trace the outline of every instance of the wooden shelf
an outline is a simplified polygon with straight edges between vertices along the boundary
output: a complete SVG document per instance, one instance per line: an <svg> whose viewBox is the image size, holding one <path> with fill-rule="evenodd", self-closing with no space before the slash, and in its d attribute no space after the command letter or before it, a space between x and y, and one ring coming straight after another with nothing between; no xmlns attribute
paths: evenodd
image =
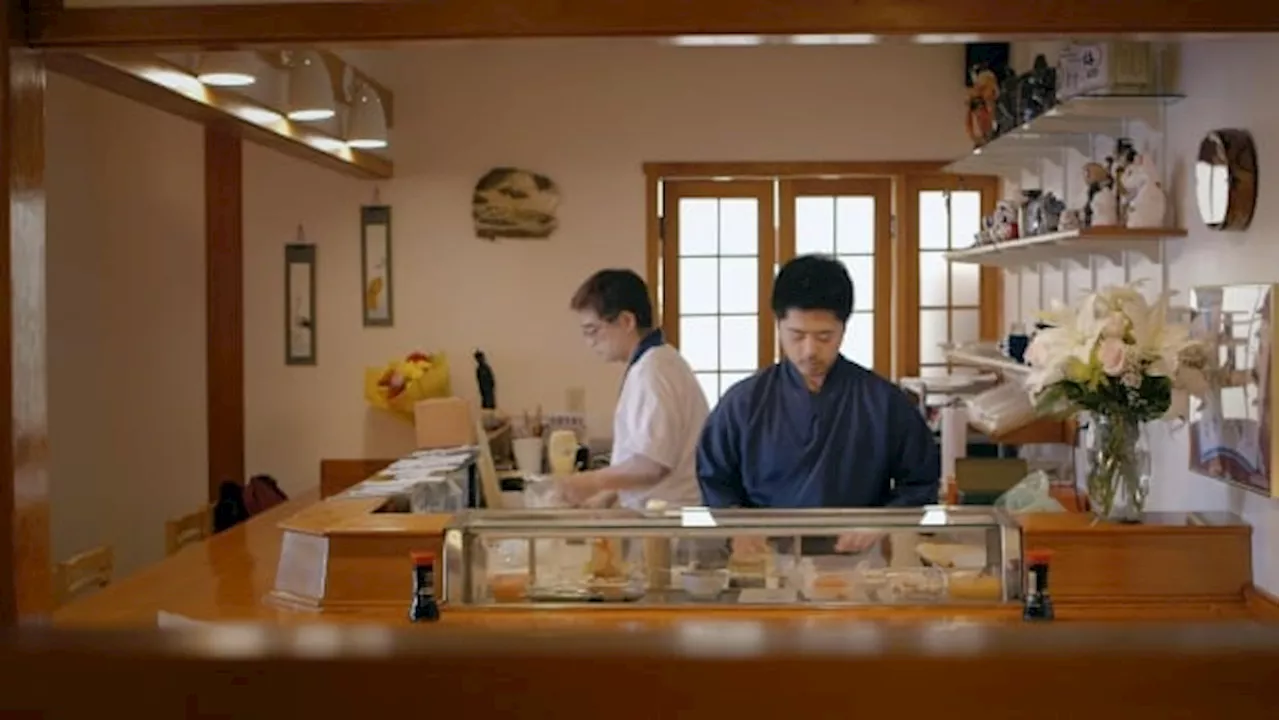
<svg viewBox="0 0 1280 720"><path fill-rule="evenodd" d="M1167 238L1184 237L1187 230L1175 228L1092 227L1083 229L1058 232L968 248L947 253L948 261L1018 269L1041 264L1059 265L1067 260L1086 267L1090 257L1104 257L1117 264L1123 263L1124 253L1139 253L1154 262L1159 260L1160 243Z"/></svg>
<svg viewBox="0 0 1280 720"><path fill-rule="evenodd" d="M1023 170L1038 170L1039 160L1049 160L1059 165L1065 165L1064 153L1075 152L1088 157L1093 157L1093 141L1096 136L1119 137L1128 134L1126 123L1137 121L1155 129L1161 128L1164 108L1182 99L1183 95L1082 95L1065 100L1018 128L995 138L944 168L948 172L962 174L1007 175L1019 174Z"/></svg>

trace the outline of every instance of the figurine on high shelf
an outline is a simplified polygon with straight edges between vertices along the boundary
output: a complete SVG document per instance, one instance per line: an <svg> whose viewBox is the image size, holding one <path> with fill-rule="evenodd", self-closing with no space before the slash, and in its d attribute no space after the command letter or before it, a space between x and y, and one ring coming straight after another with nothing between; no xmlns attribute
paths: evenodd
<svg viewBox="0 0 1280 720"><path fill-rule="evenodd" d="M1124 226L1131 228L1156 228L1163 227L1167 208L1167 198L1159 180L1158 172L1149 154L1137 155L1135 160L1127 165L1122 177L1122 186L1126 192L1124 206Z"/></svg>
<svg viewBox="0 0 1280 720"><path fill-rule="evenodd" d="M1112 158L1108 157L1105 164L1091 162L1084 165L1083 173L1087 190L1087 198L1084 210L1084 227L1119 226L1118 206L1113 177L1111 172Z"/></svg>
<svg viewBox="0 0 1280 720"><path fill-rule="evenodd" d="M996 127L995 121L996 103L999 92L999 81L995 73L984 66L975 66L971 71L971 86L968 90L969 95L966 122L966 130L975 147L980 147L993 137Z"/></svg>

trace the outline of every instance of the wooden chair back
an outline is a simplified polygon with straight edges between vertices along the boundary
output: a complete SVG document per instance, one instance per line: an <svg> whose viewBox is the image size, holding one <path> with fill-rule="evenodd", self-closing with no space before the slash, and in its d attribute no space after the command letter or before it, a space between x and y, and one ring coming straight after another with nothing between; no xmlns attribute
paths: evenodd
<svg viewBox="0 0 1280 720"><path fill-rule="evenodd" d="M207 506L189 514L168 520L165 524L165 537L166 555L172 555L185 546L204 540L211 534L211 508Z"/></svg>
<svg viewBox="0 0 1280 720"><path fill-rule="evenodd" d="M112 582L114 571L114 555L112 546L101 546L96 548L83 552L55 565L54 572L54 586L55 602L60 606L83 594L106 587Z"/></svg>

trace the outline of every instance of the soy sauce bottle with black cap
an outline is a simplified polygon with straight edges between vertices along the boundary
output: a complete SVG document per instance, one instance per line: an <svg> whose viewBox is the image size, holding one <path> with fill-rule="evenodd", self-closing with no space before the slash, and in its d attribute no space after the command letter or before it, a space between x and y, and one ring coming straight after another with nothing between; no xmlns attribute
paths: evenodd
<svg viewBox="0 0 1280 720"><path fill-rule="evenodd" d="M434 572L435 560L435 554L431 552L417 551L410 553L413 564L413 596L409 616L411 622L433 622L440 619L440 609L435 594Z"/></svg>
<svg viewBox="0 0 1280 720"><path fill-rule="evenodd" d="M1053 602L1049 590L1049 569L1051 554L1048 550L1028 550L1024 558L1027 570L1027 584L1024 594L1024 605L1023 616L1024 620L1033 621L1054 620Z"/></svg>

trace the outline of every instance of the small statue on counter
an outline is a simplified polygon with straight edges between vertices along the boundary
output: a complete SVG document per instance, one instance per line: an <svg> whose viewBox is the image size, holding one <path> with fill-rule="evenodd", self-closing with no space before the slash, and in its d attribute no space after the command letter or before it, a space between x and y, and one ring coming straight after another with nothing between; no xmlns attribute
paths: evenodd
<svg viewBox="0 0 1280 720"><path fill-rule="evenodd" d="M1108 158L1110 174L1113 180L1118 209L1118 224L1124 225L1127 201L1132 195L1132 191L1125 187L1124 179L1129 167L1136 162L1138 154L1133 142L1130 138L1117 138L1112 158ZM1115 162L1110 162L1113 158Z"/></svg>
<svg viewBox="0 0 1280 720"><path fill-rule="evenodd" d="M1125 189L1131 193L1125 207L1125 226L1131 228L1156 228L1163 227L1167 206L1167 199L1158 177L1157 170L1149 155L1143 154L1126 167L1122 182Z"/></svg>
<svg viewBox="0 0 1280 720"><path fill-rule="evenodd" d="M476 375L481 401L481 408L485 410L496 410L495 386L495 377L492 369L487 362L485 355L480 349L476 349L473 356L477 364Z"/></svg>

